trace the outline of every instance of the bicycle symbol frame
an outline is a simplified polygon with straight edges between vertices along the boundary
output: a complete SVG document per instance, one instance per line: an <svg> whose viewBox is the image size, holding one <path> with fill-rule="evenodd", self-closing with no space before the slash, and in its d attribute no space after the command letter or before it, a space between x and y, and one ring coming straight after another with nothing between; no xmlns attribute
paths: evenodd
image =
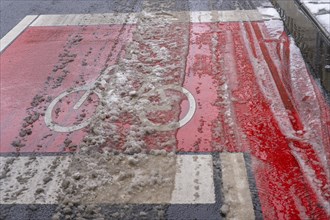
<svg viewBox="0 0 330 220"><path fill-rule="evenodd" d="M82 129L90 124L93 118L93 116L85 120L78 125L66 126L62 126L54 122L52 117L52 113L54 108L59 101L63 98L73 93L81 91L86 91L74 106L73 109L78 110L81 106L92 93L95 93L100 100L104 97L95 89L98 78L95 82L82 86L74 88L70 90L65 91L55 98L50 104L46 110L44 120L47 127L52 130L58 132L71 132ZM147 111L141 111L137 113L138 116L142 122L156 130L161 131L168 131L176 129L181 127L188 123L192 118L196 110L196 102L194 96L186 88L176 85L165 85L150 91L142 94L143 97L148 97L151 93L156 91L160 93L162 98L166 97L165 96L165 90L175 90L181 92L186 96L189 103L189 108L187 114L180 120L176 123L168 124L156 124L150 121L146 116ZM150 110L165 110L156 106L152 106L147 108ZM143 86L139 89L142 90Z"/></svg>

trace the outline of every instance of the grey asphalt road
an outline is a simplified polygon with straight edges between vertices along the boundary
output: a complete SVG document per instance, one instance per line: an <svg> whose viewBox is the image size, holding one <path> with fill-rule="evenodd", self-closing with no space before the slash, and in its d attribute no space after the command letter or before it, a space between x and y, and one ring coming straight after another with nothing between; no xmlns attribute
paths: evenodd
<svg viewBox="0 0 330 220"><path fill-rule="evenodd" d="M178 11L183 10L203 11L216 10L254 9L259 6L264 2L268 2L268 0L0 0L0 36L1 38L17 24L22 19L27 15L52 14L68 14L91 13L104 13L117 12L121 13L130 12L137 12L142 10L142 3L145 1L152 1L155 11L160 10ZM168 4L161 4L165 2Z"/></svg>

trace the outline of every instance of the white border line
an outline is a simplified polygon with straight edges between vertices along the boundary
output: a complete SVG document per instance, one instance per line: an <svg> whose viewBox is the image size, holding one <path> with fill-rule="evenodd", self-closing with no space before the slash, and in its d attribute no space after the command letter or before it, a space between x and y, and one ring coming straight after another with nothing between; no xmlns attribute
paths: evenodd
<svg viewBox="0 0 330 220"><path fill-rule="evenodd" d="M105 13L103 14L74 14L52 15L40 15L30 26L59 26L82 25L93 25L124 24L136 24L141 13ZM254 21L261 21L266 20L258 10L229 10L227 11L195 11L189 12L190 18L188 22L183 15L187 13L182 11L176 12L165 12L160 14L159 12L148 12L147 15L152 18L153 17L165 16L166 20L173 22L184 22L199 23L208 22L206 23L215 22L231 22Z"/></svg>
<svg viewBox="0 0 330 220"><path fill-rule="evenodd" d="M0 163L0 170L3 170L5 166L10 166L10 170L5 178L0 179L1 194L0 199L0 205L5 204L57 204L58 202L57 196L61 190L61 184L64 177L64 173L68 168L71 162L71 156L38 156L36 157L11 157L1 158ZM35 192L40 188L44 190L41 194ZM45 178L52 178L46 183L44 182Z"/></svg>
<svg viewBox="0 0 330 220"><path fill-rule="evenodd" d="M261 14L258 10L226 10L224 11L194 11L190 12L190 17L191 23L213 22L230 22L251 21L260 21L264 20Z"/></svg>
<svg viewBox="0 0 330 220"><path fill-rule="evenodd" d="M30 26L58 26L79 25L97 25L120 24L136 24L138 15L137 13L129 13L131 14L125 13L106 13L102 14L69 14L57 15L59 14L53 15L40 15Z"/></svg>
<svg viewBox="0 0 330 220"><path fill-rule="evenodd" d="M223 189L222 190L224 197L224 204L221 208L221 212L226 215L229 219L255 219L254 210L248 180L245 161L242 153L220 153L220 157L222 174Z"/></svg>
<svg viewBox="0 0 330 220"><path fill-rule="evenodd" d="M101 14L78 14L46 15L28 15L0 40L0 53L4 50L29 26L60 26L83 25L98 25L121 24L137 24L140 13L105 13ZM225 11L195 11L189 12L190 16L189 23L195 23L231 22L254 21L261 21L268 20L257 10L227 10ZM167 12L164 14L171 15L169 21L174 22L188 22L187 20L183 20L185 12ZM147 14L151 17L162 16L157 12L152 12Z"/></svg>
<svg viewBox="0 0 330 220"><path fill-rule="evenodd" d="M72 160L72 156L36 156L35 158L25 157L7 157L0 160L0 170L9 165L13 168L9 170L5 178L0 179L0 185L1 189L4 193L0 198L0 204L59 204L58 197L62 192L61 186L62 182L65 177L65 172L70 166ZM175 163L175 174L161 173L168 181L174 181L174 188L168 198L159 196L156 191L152 197L152 203L157 204L215 204L215 197L213 176L212 155L177 155ZM150 204L150 200L146 199L143 201L134 197L125 203L125 195L123 200L119 199L114 202L110 200L103 200L103 204ZM140 174L146 171L140 168L136 170L134 179L138 180ZM151 169L160 170L163 168L163 164L159 164ZM38 188L45 189L41 194L35 192ZM25 182L21 184L18 180L20 178L25 178ZM55 161L57 165L55 169L50 167ZM45 183L44 178L51 177L52 179ZM155 184L155 187L161 190L163 186ZM105 176L102 180L104 182L110 181ZM104 187L103 189L110 192L111 188ZM163 163L169 163L165 159L163 158ZM93 194L87 199L93 199ZM30 173L25 172L29 169ZM157 157L152 158L157 160ZM149 155L150 158L154 157ZM115 178L113 181L117 181Z"/></svg>
<svg viewBox="0 0 330 220"><path fill-rule="evenodd" d="M0 52L1 52L7 48L25 29L39 16L37 15L28 15L23 19L10 31L0 40Z"/></svg>

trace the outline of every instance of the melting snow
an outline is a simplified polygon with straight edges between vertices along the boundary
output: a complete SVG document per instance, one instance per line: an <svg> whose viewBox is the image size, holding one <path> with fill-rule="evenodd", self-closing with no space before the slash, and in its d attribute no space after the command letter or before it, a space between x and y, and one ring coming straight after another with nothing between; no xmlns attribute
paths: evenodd
<svg viewBox="0 0 330 220"><path fill-rule="evenodd" d="M330 1L328 0L301 0L310 11L314 14L316 18L327 31L330 32Z"/></svg>
<svg viewBox="0 0 330 220"><path fill-rule="evenodd" d="M330 13L326 14L316 16L317 20L324 26L326 30L330 33ZM330 7L330 4L329 5Z"/></svg>
<svg viewBox="0 0 330 220"><path fill-rule="evenodd" d="M278 39L284 30L283 22L282 21L279 14L275 8L271 8L267 5L263 6L265 7L258 7L258 11L261 13L264 18L268 18L269 19L264 22L265 23L270 33L270 36Z"/></svg>
<svg viewBox="0 0 330 220"><path fill-rule="evenodd" d="M262 7L258 7L258 11L264 16L262 17L276 19L280 19L280 16L275 8L271 8L267 7L266 8Z"/></svg>

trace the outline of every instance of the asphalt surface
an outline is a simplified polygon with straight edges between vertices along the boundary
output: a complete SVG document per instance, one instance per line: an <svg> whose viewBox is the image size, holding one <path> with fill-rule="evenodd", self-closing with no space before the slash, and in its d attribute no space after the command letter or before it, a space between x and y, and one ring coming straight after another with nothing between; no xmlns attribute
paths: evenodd
<svg viewBox="0 0 330 220"><path fill-rule="evenodd" d="M214 110L215 113L224 116L224 119L217 118L219 124L223 124L222 131L226 136L220 141L229 140L220 146L212 146L215 149L199 149L199 144L189 144L189 149L180 149L175 154L178 157L177 164L172 164L172 167L183 167L183 158L188 158L190 161L185 172L177 172L177 173L186 173L185 178L189 180L190 176L200 176L194 180L196 192L201 189L198 186L198 181L207 179L199 171L200 167L205 167L211 172L207 173L213 184L211 188L213 191L210 196L207 194L201 195L192 193L195 192L192 190L190 192L197 199L198 197L209 197L205 203L182 202L172 203L168 201L160 203L140 204L139 202L126 203L126 200L121 200L124 196L121 195L117 198L122 202L116 203L106 201L116 197L110 194L121 194L116 192L116 190L102 190L98 191L98 187L88 186L89 180L96 178L93 176L93 171L103 171L104 172L96 175L105 177L112 171L113 178L118 174L118 180L122 173L117 170L125 171L125 166L133 170L138 166L144 167L148 172L145 183L154 177L148 169L157 169L157 166L163 168L166 171L164 164L160 165L154 161L149 168L145 165L149 162L143 155L146 151L143 151L141 155L131 159L131 154L140 154L141 149L137 152L126 152L129 156L126 159L118 159L120 161L115 162L117 153L119 152L114 150L112 155L109 156L106 148L103 153L100 153L103 149L100 148L100 152L94 149L93 141L98 139L98 123L94 123L90 133L93 134L90 139L84 139L84 144L92 146L94 150L88 151L87 147L82 145L81 156L73 158L64 176L56 170L61 168L59 165L65 166L65 159L59 159L62 154L68 156L69 159L71 155L70 151L66 148L70 146L71 142L67 144L65 139L58 138L60 143L66 146L62 148L50 141L48 150L53 147L60 149L62 152L55 152L48 155L47 153L43 154L41 151L40 156L35 151L24 152L29 147L36 143L29 144L29 142L24 143L29 146L22 148L22 152L14 152L13 156L18 153L18 158L11 158L12 154L3 153L3 173L1 173L0 180L14 179L13 182L8 182L14 186L18 182L22 185L26 184L27 188L18 189L16 194L10 191L13 189L7 189L6 201L15 200L15 195L18 199L25 191L31 191L35 199L34 201L41 201L43 197L40 197L40 194L47 194L47 188L44 189L37 187L32 191L28 182L31 178L30 175L32 172L32 177L36 172L40 178L37 186L44 185L46 187L48 183L55 184L51 186L56 187L56 184L61 185L57 187L62 187L64 194L59 196L60 203L58 205L48 201L44 204L28 203L24 205L22 204L12 204L12 203L0 204L0 219L72 219L74 217L85 217L81 219L226 219L228 213L230 213L226 205L226 198L230 193L232 186L239 182L239 185L243 185L244 180L246 180L249 194L252 200L250 210L255 219L272 219L271 216L281 216L281 209L289 209L285 211L288 216L298 216L300 206L294 202L296 191L291 190L287 203L285 194L291 186L289 183L294 182L292 185L299 194L298 197L304 204L302 206L308 210L307 215L314 217L319 213L319 216L325 216L324 210L319 207L316 207L316 200L306 201L304 194L310 195L309 188L306 187L302 172L298 167L295 159L287 145L290 142L290 146L297 150L293 152L301 152L302 155L311 156L311 160L318 163L317 156L316 159L313 156L315 152L305 152L305 149L310 147L299 142L299 138L295 146L290 141L287 141L288 136L282 133L273 117L275 117L268 106L271 101L276 106L275 99L270 101L263 98L264 94L258 90L258 84L255 76L260 77L262 64L273 69L269 71L273 73L265 72L264 76L268 77L271 74L277 74L275 65L272 64L275 59L280 62L291 62L287 60L279 59L278 54L268 52L268 46L274 51L279 48L274 46L277 41L272 39L273 36L267 36L267 26L263 25L262 22L251 22L251 27L249 23L224 22L225 24L211 24L210 26L203 26L203 24L195 24L195 27L198 27L189 33L190 25L194 26L194 24L180 24L177 27L175 23L172 29L161 26L161 19L150 18L148 14L142 16L143 22L139 23L140 26L136 30L134 25L127 25L128 27L122 27L118 29L109 29L114 32L111 33L119 32L117 40L113 40L115 42L113 47L108 46L114 42L108 36L107 29L103 32L96 27L85 27L83 25L76 29L82 32L76 35L70 35L70 27L46 27L44 32L42 26L36 26L27 31L28 33L21 34L25 35L9 46L10 49L3 53L4 60L9 62L4 62L6 65L3 69L9 70L6 73L7 79L16 74L10 74L11 68L17 68L17 71L12 72L20 74L24 77L24 71L20 71L21 66L11 65L12 62L33 64L31 69L26 65L26 68L32 72L46 73L42 68L49 66L52 67L58 58L62 62L63 66L57 64L54 67L55 69L49 69L48 72L59 72L68 67L64 65L74 64L72 68L80 66L76 64L81 64L84 70L86 66L92 66L92 60L94 63L93 72L97 72L96 70L105 59L105 62L108 62L112 55L119 60L121 53L119 51L125 48L125 43L121 46L121 42L130 41L130 31L134 30L136 33L134 41L140 43L139 45L144 45L148 49L140 50L142 48L135 49L139 51L134 51L134 45L128 49L132 49L123 62L134 58L130 57L130 54L135 54L134 52L140 52L139 62L146 62L148 64L148 54L142 52L149 52L154 49L159 52L161 50L155 46L158 45L150 43L155 35L158 35L156 38L162 39L166 44L171 46L177 43L180 45L171 48L172 55L168 57L161 55L163 60L169 59L168 63L162 63L166 67L171 65L177 65L177 69L174 72L185 72L184 68L191 68L191 72L196 71L195 81L198 81L198 70L202 66L202 70L205 78L199 79L200 81L197 87L194 83L192 88L197 91L194 98L199 97L198 95L202 89L202 93L213 89L223 95L222 98L226 98L239 107L237 109L237 114L241 115L232 116L226 114L232 110L224 110L225 113L221 113L222 110ZM131 12L140 12L145 10L143 7L148 4L147 10L151 12L176 11L176 12L185 11L201 11L250 10L255 9L269 0L177 0L177 1L169 1L169 0L115 0L115 1L1 1L1 37L5 36L21 20L27 15L40 15L40 14L93 14L93 13L131 13ZM23 141L25 136L36 142L41 141L49 137L33 138L33 135L37 135L39 112L45 111L47 109L48 103L45 102L51 102L51 99L48 101L45 98L39 101L40 97L36 96L34 98L29 109L26 110L34 113L29 113L29 117L25 117L22 122L22 130L33 132L33 134L19 135ZM288 122L290 125L285 129L293 129L288 131L297 136L305 134L302 125L299 124L300 120L307 124L310 119L299 118L299 116L305 114L298 114L301 109L296 110L291 103L284 103L284 111L289 111L290 119L284 118L284 122ZM237 66L241 77L240 86L237 86L237 90L242 89L235 94L237 97L225 97L228 88L225 86L222 87L220 82L228 80L223 78L216 79L220 81L210 81L208 86L208 75L213 77L221 77L221 74L229 76L228 82L234 87L239 80L230 77L236 77L230 73L237 71L232 63L237 62ZM221 74L216 74L218 72L209 71L208 67L214 65L214 69L219 62L216 62L210 58L201 58L198 53L201 53L203 49L203 40L207 42L212 42L208 44L209 48L209 57L214 55L219 55L227 63L224 65L229 68L220 69ZM245 125L248 132L244 135L239 135L239 131L234 130L239 128L233 128L229 126L231 117L240 117L241 121L249 120L247 123L242 123L242 128ZM283 93L286 90L282 88L287 85L282 85L280 80L276 81L274 84L282 93L279 95L276 93L278 91L275 89L275 96L281 104L283 100L289 102L288 95ZM246 178L243 180L243 175L237 175L240 178L235 180L235 176L230 168L236 167L232 162L240 158L241 167L244 173L246 173ZM45 83L47 88L53 85L52 89L59 89L60 92L64 87L61 83L58 84L57 80L48 77ZM211 125L204 126L203 120L198 120L201 124L200 135L206 137L208 135L215 137L216 129L207 132L207 127ZM92 201L93 204L95 198L99 199L94 205L78 205L81 198L79 194L88 195L91 191L93 194L90 195L95 196L95 198L91 199L87 196L82 201ZM183 60L187 46L194 47L196 50L200 50L195 55L193 49L191 57L187 56L188 64L181 65ZM254 72L252 66L250 66L248 60L254 56L260 65L256 65L261 68ZM125 98L132 101L137 94L135 90L133 93L127 93L132 91L127 89L125 94L121 93L122 98ZM36 61L32 59L33 62L30 63L28 59L34 56L27 53L23 55L24 52L33 52L33 50L40 50L34 54L39 63L42 63L39 68ZM127 68L123 70L131 70L130 65L135 68L134 62L121 63L120 68ZM89 64L85 62L90 53L96 53L97 50L99 53L97 59L90 59ZM161 140L159 142L151 142L146 144L151 144L158 147L157 144L161 144L168 136L155 136ZM125 185L127 182L122 180L130 181L131 177L129 172L127 172L119 184ZM9 53L15 51L15 46L18 48L23 45L22 56L16 56L15 53ZM70 40L64 40L68 42L62 47L59 46L63 39L60 38L67 35L71 36ZM137 139L132 139L135 141L142 137L134 134L138 134L140 127L129 134ZM253 92L254 96L248 97L246 100L254 100L252 101L239 101L237 97L244 97ZM250 43L252 49L248 55L242 48ZM254 141L250 146L241 143L246 140L242 139L251 138ZM108 50L115 51L114 55L111 53L106 59L101 55ZM288 38L282 28L279 32L283 34L283 42L289 42ZM319 182L325 182L326 177L323 176L323 170L320 171ZM80 51L76 54L69 53L76 47L81 49L84 53ZM219 39L215 40L208 37L212 34L218 33ZM81 63L72 59L80 56L85 56ZM120 92L125 86L118 83L115 88ZM26 47L35 43L38 46L38 49L34 47L29 51ZM81 86L79 83L86 83L81 72L81 82L76 81L77 85L74 86ZM11 125L7 120L8 127L2 130L3 134L10 129ZM274 167L270 173L268 169L264 169L266 164ZM270 24L274 24L279 21L278 17L273 20L270 18ZM196 161L196 168L194 168L195 173L188 174ZM191 130L189 130L186 140L188 142L189 138L193 136ZM44 160L42 163L39 156L45 157L49 156L49 161ZM59 32L52 32L52 29L63 28L61 34ZM276 210L278 213L274 214L270 211L266 213L262 213L264 210ZM226 158L236 155L233 160L228 160L226 167L224 164L226 164ZM278 188L266 185L269 183L274 183L274 185L282 186ZM250 35L252 32L256 34L256 41L251 40L253 37ZM211 99L212 94L205 94L206 100ZM190 195L181 193L179 198L181 199ZM310 88L305 88L304 85L293 89L299 90L300 88L313 90ZM104 43L105 46L98 48L98 44L94 42ZM310 97L301 97L298 95L299 99L311 100ZM243 213L249 210L242 208L237 213ZM223 34L223 31L218 29L218 25L226 31L227 35ZM151 66L152 70L158 61L150 60L154 66ZM303 62L298 55L298 66L303 66L299 62ZM272 205L279 200L281 204L275 207ZM111 106L113 109L123 107L119 103L118 106ZM73 182L64 185L66 178ZM142 81L137 83L143 83L144 76L140 78L138 76L137 79ZM171 30L182 30L179 35ZM141 72L145 74L149 68L142 69ZM166 154L168 160L173 156L173 154ZM256 170L254 166L260 162L261 165ZM257 58L257 50L261 48L262 50ZM209 111L212 114L211 107L208 109L205 107L204 111ZM36 111L38 116L34 121L31 117L35 116ZM192 41L179 40L186 37ZM304 69L301 70L302 75L308 72ZM250 41L244 41L245 37L250 37ZM169 83L173 83L173 77L169 78ZM130 105L130 110L134 109L137 106ZM148 195L153 188L148 189L147 193L144 194ZM73 133L65 134L67 139ZM12 143L12 145L18 149L21 147ZM46 46L37 43L39 41L45 43ZM149 130L145 130L145 134L150 135ZM97 164L99 167L95 167L94 170L90 168ZM102 110L97 118L103 116ZM154 35L148 37L148 31ZM75 81L71 79L66 80L72 83ZM287 50L291 45L285 44ZM122 125L128 122L123 119ZM62 82L66 75L58 81ZM45 174L50 175L44 178L42 175ZM291 209L298 213L290 213ZM265 6L266 11L271 6ZM109 139L115 139L110 134ZM257 187L257 184L262 184L262 187ZM19 62L19 59L23 59L24 62ZM199 108L200 111L202 108L199 102ZM212 83L217 85L212 88ZM112 147L117 145L107 144ZM162 182L165 187L167 182ZM264 175L271 179L265 179ZM161 178L155 178L156 182ZM225 182L233 179L233 182ZM135 72L134 77L139 75ZM96 143L95 146L103 144ZM57 52L58 48L62 53ZM192 64L189 64L189 57ZM69 105L70 102L63 102ZM52 117L52 110L49 116ZM27 126L30 129L24 130ZM245 148L252 148L246 151ZM274 194L269 195L268 191ZM259 25L264 29L259 29ZM10 47L14 45L12 51ZM219 54L217 54L216 49L218 49ZM125 149L129 149L133 144ZM9 194L14 195L9 198ZM261 205L265 209L261 210ZM264 203L269 200L272 202ZM148 24L143 26L144 22ZM160 158L161 155L155 155ZM118 164L122 163L120 168ZM214 202L211 197L214 196ZM231 206L233 212L234 206ZM224 109L228 106L224 105ZM247 108L251 108L249 112ZM247 118L246 114L250 114ZM106 120L106 116L102 120ZM277 115L277 119L281 117ZM41 124L44 126L43 120ZM321 126L320 122L317 126ZM134 185L138 189L138 185ZM79 34L84 36L84 39ZM213 45L218 40L215 46ZM201 145L201 148L206 147ZM13 165L13 170L10 166ZM228 188L228 193L225 189ZM159 31L161 27L162 32ZM229 131L236 131L231 133ZM326 136L324 139L326 143ZM51 51L49 54L46 52ZM164 85L160 84L159 87ZM71 138L75 141L74 137ZM73 149L72 153L77 146ZM267 38L267 42L264 39ZM53 44L47 44L50 42ZM226 124L228 122L228 128ZM226 155L227 152L231 152ZM56 158L54 156L60 156ZM41 171L44 165L44 169ZM237 172L239 169L235 169ZM236 44L234 45L233 40ZM90 161L88 158L91 157ZM158 173L156 176L159 177ZM265 84L268 85L266 81Z"/></svg>

